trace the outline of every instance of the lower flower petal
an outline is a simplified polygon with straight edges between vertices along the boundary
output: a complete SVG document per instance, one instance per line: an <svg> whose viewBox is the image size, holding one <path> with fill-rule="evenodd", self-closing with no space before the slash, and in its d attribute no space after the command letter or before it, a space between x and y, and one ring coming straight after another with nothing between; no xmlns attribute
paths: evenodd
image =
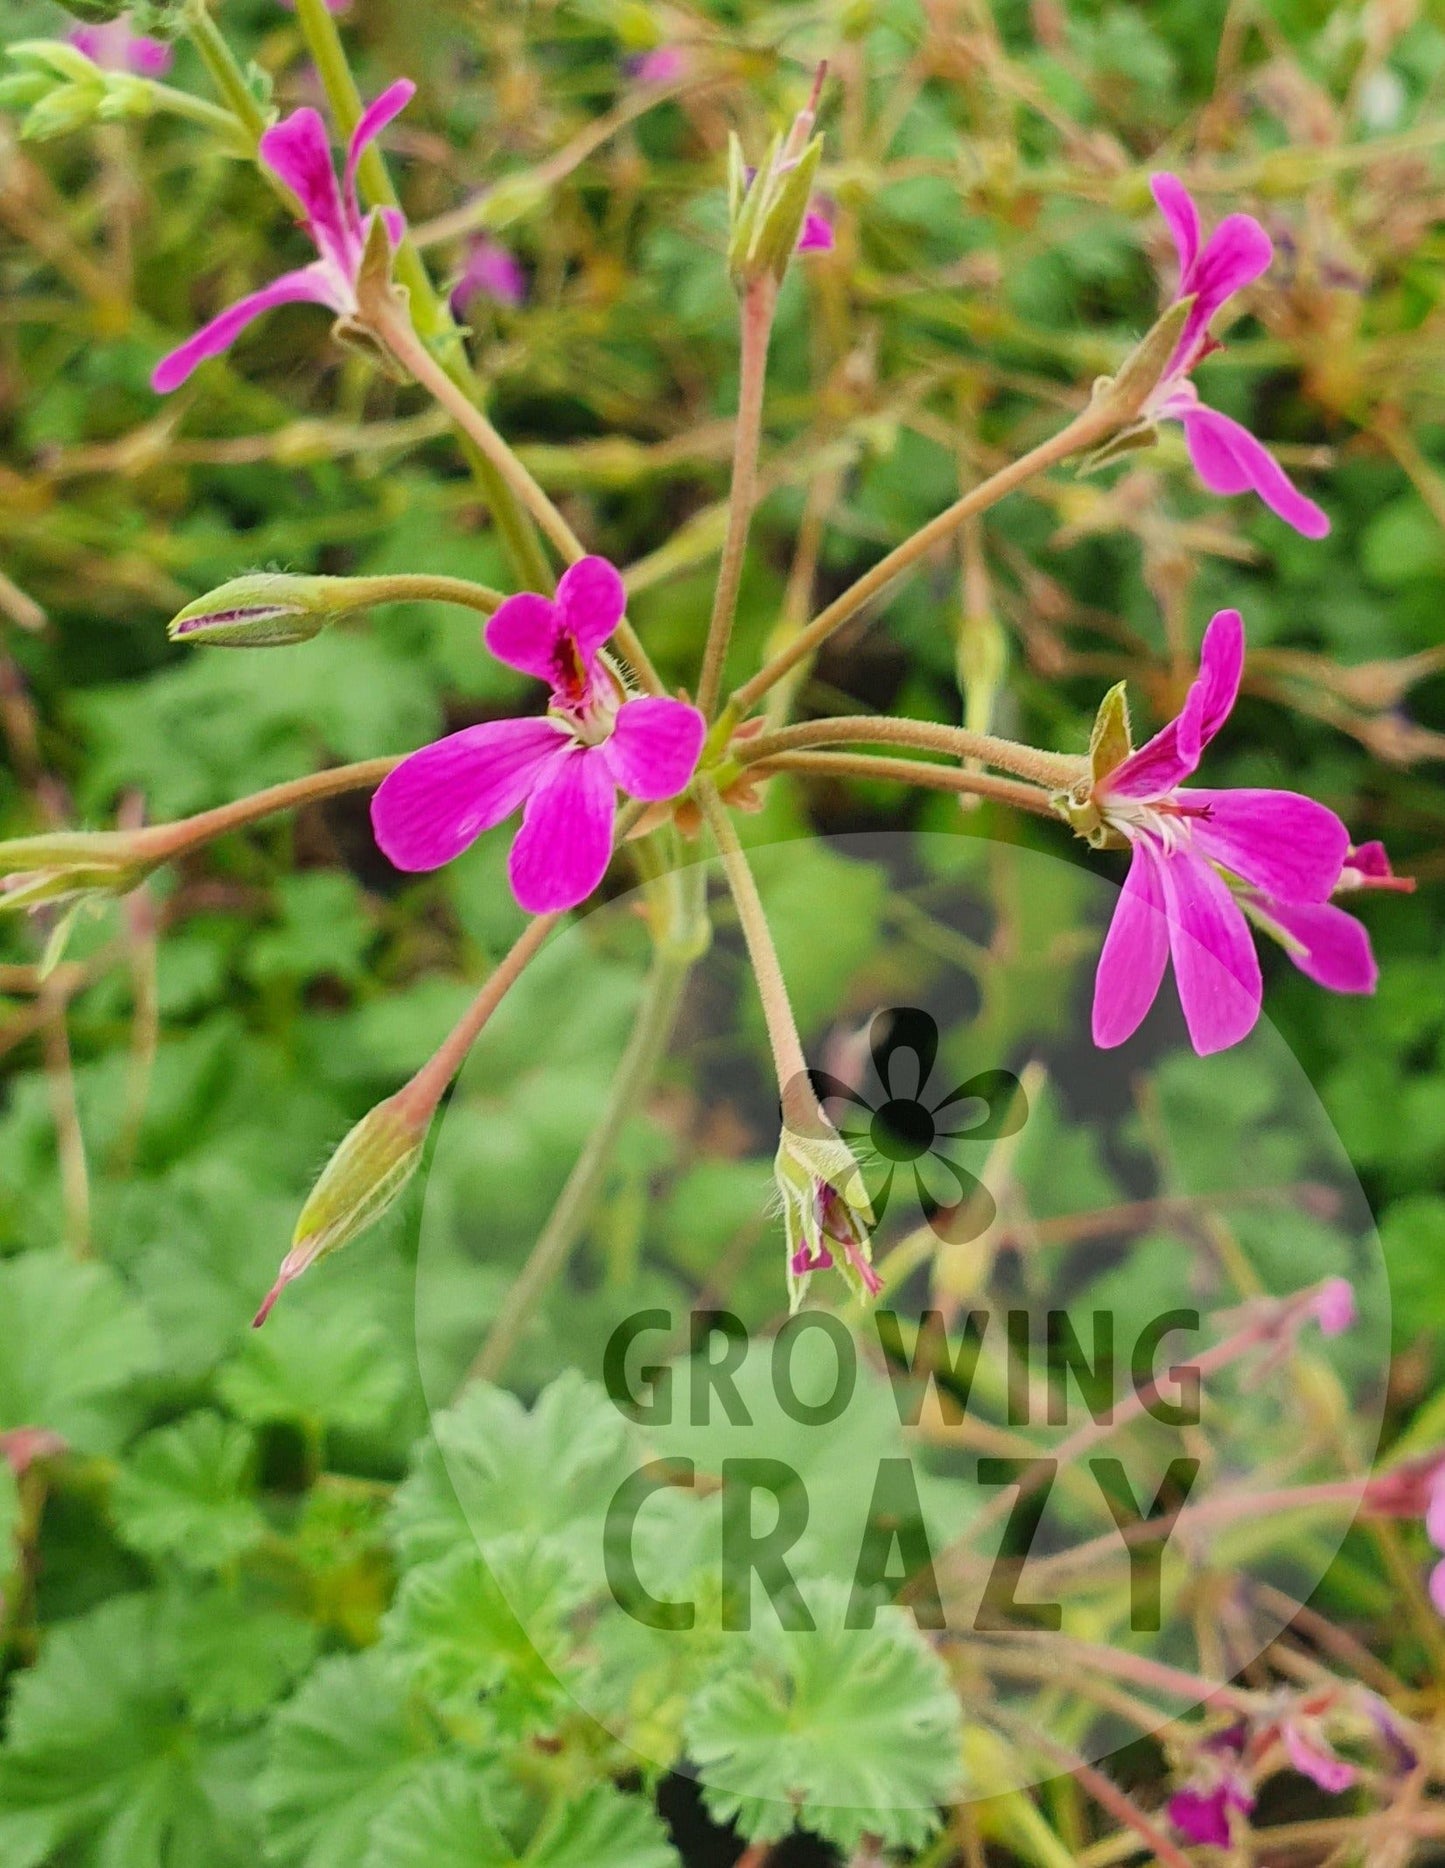
<svg viewBox="0 0 1445 1868"><path fill-rule="evenodd" d="M1244 426L1200 404L1181 415L1190 457L1205 487L1220 495L1234 495L1251 489L1282 519L1307 538L1323 538L1330 530L1330 520L1320 507L1299 492L1266 448Z"/></svg>
<svg viewBox="0 0 1445 1868"><path fill-rule="evenodd" d="M1189 1790L1178 1791L1170 1800L1167 1807L1169 1819L1176 1829L1193 1844L1227 1847L1231 1841L1225 1792L1221 1789L1207 1794Z"/></svg>
<svg viewBox="0 0 1445 1868"><path fill-rule="evenodd" d="M1096 978L1092 1017L1093 1041L1101 1048L1113 1048L1125 1042L1140 1025L1158 993L1169 951L1169 934L1159 860L1146 842L1135 844L1130 868L1100 955Z"/></svg>
<svg viewBox="0 0 1445 1868"><path fill-rule="evenodd" d="M1349 848L1349 832L1337 815L1316 801L1288 791L1244 788L1218 792L1190 787L1179 795L1186 806L1208 808L1209 818L1191 820L1191 840L1198 851L1268 893L1296 902L1326 902L1339 880Z"/></svg>
<svg viewBox="0 0 1445 1868"><path fill-rule="evenodd" d="M1209 1055L1243 1040L1256 1024L1262 1001L1262 981L1258 959L1245 915L1222 879L1207 861L1189 852L1178 852L1160 861L1176 980L1190 1040L1199 1056Z"/></svg>
<svg viewBox="0 0 1445 1868"><path fill-rule="evenodd" d="M579 904L596 889L605 874L612 852L616 794L612 775L598 748L572 748L550 766L528 800L522 826L510 852L509 871L516 899L523 908L534 914L561 912Z"/></svg>
<svg viewBox="0 0 1445 1868"><path fill-rule="evenodd" d="M686 788L696 768L706 734L706 724L700 711L688 704L667 697L649 696L627 700L618 712L613 733L600 749L616 784L631 797L641 800L660 800L674 797Z"/></svg>
<svg viewBox="0 0 1445 1868"><path fill-rule="evenodd" d="M408 872L432 870L456 858L483 832L513 812L542 779L549 765L562 762L571 742L563 730L550 720L527 718L486 723L454 733L419 750L389 774L372 798L371 815L377 843L395 867Z"/></svg>
<svg viewBox="0 0 1445 1868"><path fill-rule="evenodd" d="M152 388L160 395L178 388L203 361L223 353L249 323L273 307L289 303L307 301L320 303L335 311L341 311L324 269L315 265L284 274L261 289L237 301L159 362L152 375Z"/></svg>
<svg viewBox="0 0 1445 1868"><path fill-rule="evenodd" d="M1330 903L1302 904L1268 899L1261 905L1266 916L1283 930L1297 946L1288 950L1295 965L1317 983L1332 991L1367 994L1375 990L1379 973L1366 929L1353 915Z"/></svg>

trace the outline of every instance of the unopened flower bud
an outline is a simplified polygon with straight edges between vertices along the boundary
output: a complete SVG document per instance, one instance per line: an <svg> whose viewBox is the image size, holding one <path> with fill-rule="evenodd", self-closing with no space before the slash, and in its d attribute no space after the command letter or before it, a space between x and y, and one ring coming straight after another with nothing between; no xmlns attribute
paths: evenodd
<svg viewBox="0 0 1445 1868"><path fill-rule="evenodd" d="M809 224L811 198L822 151L822 137L813 137L791 158L781 140L776 138L766 162L754 173L745 166L736 137L730 143L729 162L730 232L728 251L728 268L739 291L770 274L780 284ZM811 246L824 246L820 223L813 226Z"/></svg>
<svg viewBox="0 0 1445 1868"><path fill-rule="evenodd" d="M242 648L282 646L308 641L342 617L366 606L375 594L367 580L273 573L255 573L231 580L183 608L170 623L168 633L172 640Z"/></svg>
<svg viewBox="0 0 1445 1868"><path fill-rule="evenodd" d="M148 852L143 835L131 832L58 832L0 843L0 912L75 901L86 896L119 896L133 890L156 865L158 858Z"/></svg>
<svg viewBox="0 0 1445 1868"><path fill-rule="evenodd" d="M291 1247L253 1322L256 1328L263 1324L284 1288L322 1258L341 1248L372 1224L393 1204L419 1166L432 1111L416 1112L403 1091L373 1108L347 1134L317 1181L298 1218Z"/></svg>

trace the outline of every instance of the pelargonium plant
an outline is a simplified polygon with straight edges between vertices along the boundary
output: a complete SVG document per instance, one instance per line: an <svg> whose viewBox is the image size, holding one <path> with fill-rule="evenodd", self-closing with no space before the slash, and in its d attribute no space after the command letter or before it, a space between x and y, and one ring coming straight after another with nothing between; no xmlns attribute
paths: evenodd
<svg viewBox="0 0 1445 1868"><path fill-rule="evenodd" d="M1098 472L1164 441L1144 492L1161 503L1179 446L1208 494L1260 502L1290 551L1314 550L1331 524L1265 441L1207 399L1227 320L1273 307L1276 241L1247 211L1206 217L1183 179L1161 170L1140 181L1128 234L1141 248L1175 247L1156 320L1097 374L1053 386L1063 415L1045 439L969 475L971 484L814 608L816 553L801 594L761 643L738 626L763 474L779 298L804 275L827 317L830 287L858 257L858 162L828 163L828 68L802 69L771 144L750 147L734 132L707 177L718 231L711 282L737 306L726 504L702 526L710 611L679 665L628 612L650 577L548 487L485 377L489 326L504 345L556 260L528 245L527 214L596 147L588 134L535 174L488 181L438 224L408 220L407 202L434 198L445 177L399 190L391 155L426 169L436 152L424 73L361 94L328 0L301 0L281 30L304 43L313 69L286 109L238 61L202 0L182 0L174 20L217 93L205 99L172 82L172 53L109 8L65 39L24 41L0 93L30 138L160 113L188 121L286 210L298 264L265 266L220 290L200 254L186 254L192 301L217 307L174 344L147 331L155 421L165 433L229 371L244 379L260 347L331 332L354 383L422 396L425 437L449 436L507 569L502 590L427 565L357 577L256 569L204 592L174 614L170 638L189 655L226 648L273 655L278 684L314 640L387 604L427 600L474 613L476 663L516 698L510 711L280 783L187 818L87 832L61 823L0 845L0 906L38 917L50 974L81 911L117 901L142 914L147 881L237 828L347 793L367 793L375 856L406 878L439 871L506 824L506 881L523 927L438 1047L343 1137L306 1198L273 1283L248 1295L269 1343L298 1297L289 1288L390 1210L421 1168L440 1108L478 1038L560 929L626 886L637 890L655 959L608 1108L624 1112L644 1095L713 918L700 856L719 871L766 1035L777 1099L774 1284L794 1313L807 1301L864 1316L889 1289L861 1156L830 1119L802 1039L779 940L740 823L789 774L936 792L1040 821L1039 838L1119 885L1094 972L1091 1037L1100 1055L1140 1045L1157 1002L1174 991L1199 1068L1250 1039L1263 1015L1270 948L1320 993L1372 995L1380 973L1354 898L1413 886L1326 801L1273 785L1221 786L1210 777L1241 696L1272 699L1289 667L1251 647L1248 579L1211 618L1194 617L1170 583L1168 551L1150 557L1173 654L1170 681L1136 696L1158 720L1137 742L1125 685L1091 684L1092 733L1036 745L991 730L987 629L961 645L963 719L894 712L807 712L807 676L909 578L958 548L968 572L982 517L1070 464L1088 476L1058 496L1083 532ZM1363 1683L1322 1683L1308 1664L1286 1685L1213 1684L1121 1650L1095 1660L1127 1715L1132 1691L1198 1689L1208 1722L1171 1742L1172 1793L1150 1817L1093 1777L1088 1784L1163 1863L1242 1843L1268 1778L1287 1768L1330 1799L1421 1769L1420 1732ZM1305 1267L1289 1300L1248 1293L1214 1359L1265 1374L1309 1337L1348 1338L1358 1313L1350 1281ZM1368 1486L1319 1485L1304 1502L1414 1520L1445 1550L1445 1480L1437 1457ZM691 39L634 54L608 133L714 79ZM0 1439L0 1464L16 1487L56 1448L26 1427ZM883 1858L879 1838L862 1830L849 1843L858 1864ZM1445 1612L1445 1561L1418 1593ZM479 1621L498 1611L481 1582L467 1602ZM1219 1510L1199 1504L1190 1526L1205 1539ZM1027 1251L1018 1238L990 1233L989 1252ZM451 1838L481 1833L462 1808ZM542 1584L566 1597L565 1566ZM847 362L866 376L868 341ZM1141 537L1159 514L1133 513Z"/></svg>

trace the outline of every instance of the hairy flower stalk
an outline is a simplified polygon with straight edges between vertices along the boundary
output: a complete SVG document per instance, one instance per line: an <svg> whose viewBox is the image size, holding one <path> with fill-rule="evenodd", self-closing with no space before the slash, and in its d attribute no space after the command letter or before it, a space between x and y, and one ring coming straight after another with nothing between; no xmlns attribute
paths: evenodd
<svg viewBox="0 0 1445 1868"><path fill-rule="evenodd" d="M555 917L545 915L531 922L493 972L440 1047L403 1088L367 1113L344 1138L314 1187L297 1220L292 1245L254 1319L254 1328L263 1325L283 1290L318 1261L340 1249L382 1217L402 1193L419 1166L433 1114L485 1024L555 926Z"/></svg>
<svg viewBox="0 0 1445 1868"><path fill-rule="evenodd" d="M790 1307L796 1312L814 1271L837 1268L859 1298L872 1298L883 1287L872 1265L871 1231L874 1217L861 1171L853 1154L822 1110L811 1079L766 916L750 867L727 812L714 787L704 779L697 788L699 802L718 849L744 936L763 1012L779 1086L782 1126L774 1173L785 1229Z"/></svg>

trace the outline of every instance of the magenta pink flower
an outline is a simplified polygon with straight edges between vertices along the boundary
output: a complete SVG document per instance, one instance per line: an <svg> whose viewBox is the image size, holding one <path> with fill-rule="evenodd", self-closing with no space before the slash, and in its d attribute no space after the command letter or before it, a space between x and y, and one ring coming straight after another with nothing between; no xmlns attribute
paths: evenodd
<svg viewBox="0 0 1445 1868"><path fill-rule="evenodd" d="M1340 1275L1325 1281L1319 1288L1312 1303L1311 1311L1323 1336L1333 1339L1345 1333L1355 1324L1357 1316L1357 1302L1353 1286L1349 1280Z"/></svg>
<svg viewBox="0 0 1445 1868"><path fill-rule="evenodd" d="M1267 900L1271 917L1326 903L1339 880L1350 844L1346 827L1328 808L1295 793L1255 788L1224 792L1182 787L1233 709L1243 668L1245 632L1238 612L1222 611L1212 619L1202 644L1200 670L1178 717L1094 785L1093 800L1106 826L1131 845L1132 863L1099 960L1093 1010L1093 1035L1100 1047L1118 1046L1136 1031L1158 992L1171 953L1188 1032L1195 1050L1203 1056L1241 1041L1256 1024L1262 1000L1261 976L1245 908ZM1320 961L1321 976L1334 969Z"/></svg>
<svg viewBox="0 0 1445 1868"><path fill-rule="evenodd" d="M611 663L599 652L625 614L625 590L617 569L600 557L587 557L564 572L554 600L529 592L508 597L486 624L485 643L503 662L550 683L552 697L546 715L489 722L459 731L416 752L387 776L371 801L376 841L395 866L406 871L427 871L453 860L483 832L523 806L523 821L509 854L509 874L518 903L532 914L567 910L584 900L601 882L612 853L617 790L646 801L674 798L691 782L707 729L698 709L670 697L628 697Z"/></svg>
<svg viewBox="0 0 1445 1868"><path fill-rule="evenodd" d="M158 364L151 381L157 393L167 393L182 384L202 361L224 352L251 321L274 306L301 301L320 303L341 318L357 314L357 281L372 219L379 212L394 248L402 238L405 223L397 211L385 208L363 218L357 194L356 170L363 151L412 99L416 87L406 79L395 82L365 109L350 139L343 175L338 183L325 127L316 110L304 106L266 131L259 142L260 157L302 202L306 229L318 249L319 260L283 275L228 308Z"/></svg>
<svg viewBox="0 0 1445 1868"><path fill-rule="evenodd" d="M1427 1535L1437 1551L1445 1553L1445 1465L1440 1465L1431 1482L1424 1522ZM1429 1581L1429 1592L1433 1603L1440 1615L1445 1615L1445 1554L1433 1567Z"/></svg>
<svg viewBox="0 0 1445 1868"><path fill-rule="evenodd" d="M457 317L465 317L468 306L479 296L511 308L521 307L527 297L527 276L516 256L505 246L487 237L481 237L471 242L465 267L451 293L450 306Z"/></svg>
<svg viewBox="0 0 1445 1868"><path fill-rule="evenodd" d="M169 70L173 57L171 46L157 39L133 33L123 16L103 24L80 26L67 35L68 42L96 65L105 70L130 73L143 78L159 78Z"/></svg>
<svg viewBox="0 0 1445 1868"><path fill-rule="evenodd" d="M1308 538L1323 538L1331 525L1323 510L1299 492L1269 452L1240 424L1202 404L1190 376L1196 365L1219 345L1209 336L1209 323L1229 298L1266 272L1274 254L1268 235L1252 216L1234 213L1221 222L1207 243L1203 243L1198 210L1183 183L1170 173L1151 176L1152 193L1172 232L1182 269L1176 297L1195 296L1175 352L1143 413L1150 419L1181 421L1190 458L1204 485L1213 493L1232 496L1251 489L1283 520Z"/></svg>

